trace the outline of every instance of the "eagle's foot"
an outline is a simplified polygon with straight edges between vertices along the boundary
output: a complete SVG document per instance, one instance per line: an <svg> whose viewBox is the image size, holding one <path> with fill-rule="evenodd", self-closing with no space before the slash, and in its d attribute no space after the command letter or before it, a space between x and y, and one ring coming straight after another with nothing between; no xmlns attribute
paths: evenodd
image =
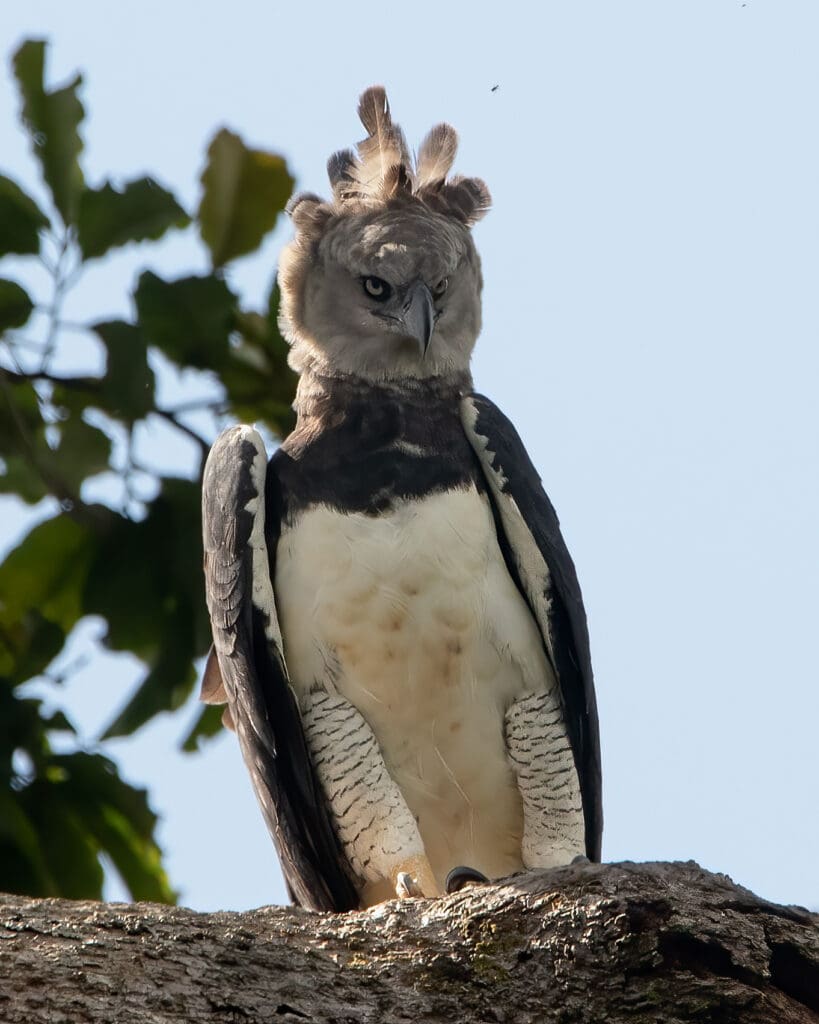
<svg viewBox="0 0 819 1024"><path fill-rule="evenodd" d="M399 898L420 897L424 895L415 879L407 872L399 872L395 886L396 894Z"/></svg>
<svg viewBox="0 0 819 1024"><path fill-rule="evenodd" d="M466 866L461 865L454 868L448 873L445 883L445 890L448 895L459 891L467 885L474 884L488 884L489 880L484 874L476 869Z"/></svg>
<svg viewBox="0 0 819 1024"><path fill-rule="evenodd" d="M427 857L423 855L417 855L406 859L399 864L392 873L393 879L394 891L399 898L417 897L431 897L439 895L439 889Z"/></svg>

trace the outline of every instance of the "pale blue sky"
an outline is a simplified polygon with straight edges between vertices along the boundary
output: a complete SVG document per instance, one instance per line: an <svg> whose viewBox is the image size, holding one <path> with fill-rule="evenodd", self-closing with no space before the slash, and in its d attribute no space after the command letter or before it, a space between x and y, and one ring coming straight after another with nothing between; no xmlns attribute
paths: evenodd
<svg viewBox="0 0 819 1024"><path fill-rule="evenodd" d="M0 9L0 41L7 56L25 34L50 37L52 82L79 68L86 72L86 170L91 181L150 172L193 206L206 142L224 124L253 144L283 151L303 188L326 192L326 156L361 137L354 109L361 88L382 81L412 143L439 119L453 122L462 138L458 170L487 180L495 208L475 232L485 262L484 326L474 363L476 384L512 416L544 478L577 564L589 615L604 744L605 859L695 859L772 899L819 906L817 783L817 634L819 547L817 372L819 9L811 0L636 0L526 4L374 6L234 3L29 3ZM131 780L150 787L173 880L193 908L239 908L284 900L278 869L231 736L194 758L173 752L183 724L178 717L157 723L136 741L109 745ZM124 254L88 273L68 310L75 319L128 312L126 288L144 265L172 276L202 265L202 254L188 238ZM127 658L108 658L85 669L66 693L66 703L90 735L120 706L138 670ZM30 185L34 168L14 124L18 106L6 68L0 91L0 168ZM257 257L238 263L230 277L250 301L262 299L287 225ZM23 529L19 513L8 501L0 506L0 544ZM183 464L186 449L154 431L145 442ZM93 364L96 354L78 339L73 365Z"/></svg>

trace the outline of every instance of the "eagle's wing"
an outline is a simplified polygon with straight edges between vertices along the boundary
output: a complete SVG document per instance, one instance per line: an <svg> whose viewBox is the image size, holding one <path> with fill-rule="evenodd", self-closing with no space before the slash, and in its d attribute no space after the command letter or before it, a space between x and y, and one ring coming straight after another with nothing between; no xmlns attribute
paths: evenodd
<svg viewBox="0 0 819 1024"><path fill-rule="evenodd" d="M325 912L357 908L359 903L309 758L297 703L288 680L271 579L279 530L280 500L276 475L267 471L267 457L261 436L250 426L237 426L225 430L214 444L206 464L203 483L204 564L207 602L212 625L216 663L211 656L203 685L203 698L211 703L226 702L266 823L276 846L290 894L298 904Z"/></svg>
<svg viewBox="0 0 819 1024"><path fill-rule="evenodd" d="M489 490L496 520L499 540L509 571L527 601L543 637L545 649L558 680L567 730L579 779L583 806L587 857L600 861L602 830L602 790L598 720L585 612L574 566L560 531L559 521L520 438L511 422L487 398L473 393L462 400L462 420L466 434L479 459Z"/></svg>

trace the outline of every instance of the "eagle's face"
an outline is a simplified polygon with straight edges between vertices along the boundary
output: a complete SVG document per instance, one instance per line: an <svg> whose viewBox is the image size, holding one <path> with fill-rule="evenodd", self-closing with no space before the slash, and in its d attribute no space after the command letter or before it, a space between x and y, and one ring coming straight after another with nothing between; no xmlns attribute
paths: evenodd
<svg viewBox="0 0 819 1024"><path fill-rule="evenodd" d="M334 373L346 373L372 380L421 378L465 372L481 325L481 275L479 258L468 228L417 203L410 202L334 219L316 243L302 280L300 301L290 304L296 315L291 317L288 332L293 348L292 363L297 370L310 366Z"/></svg>

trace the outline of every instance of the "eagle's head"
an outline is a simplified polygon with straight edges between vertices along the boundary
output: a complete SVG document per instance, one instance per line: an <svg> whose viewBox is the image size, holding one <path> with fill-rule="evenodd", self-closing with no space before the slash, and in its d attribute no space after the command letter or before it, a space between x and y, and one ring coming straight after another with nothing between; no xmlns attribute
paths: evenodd
<svg viewBox="0 0 819 1024"><path fill-rule="evenodd" d="M334 197L330 203L312 194L297 194L287 206L297 233L283 252L279 269L281 330L292 346L290 360L293 369L352 375L374 381L445 376L466 372L481 325L481 268L469 227L488 211L490 194L479 178L447 177L456 153L457 135L449 125L437 125L425 138L413 163L400 128L393 124L384 88L372 87L361 96L359 114L369 136L358 145L357 155L348 150L334 155L327 164Z"/></svg>

